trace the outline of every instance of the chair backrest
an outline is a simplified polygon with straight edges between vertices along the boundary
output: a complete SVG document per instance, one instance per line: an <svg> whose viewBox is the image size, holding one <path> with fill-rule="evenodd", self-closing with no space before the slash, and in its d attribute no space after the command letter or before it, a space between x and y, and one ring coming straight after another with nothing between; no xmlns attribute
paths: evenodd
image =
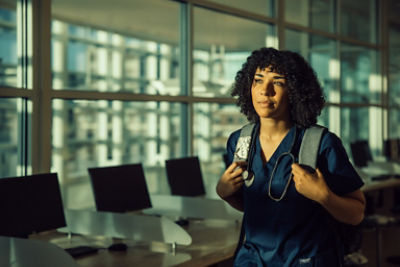
<svg viewBox="0 0 400 267"><path fill-rule="evenodd" d="M171 195L188 196L205 196L205 190L203 182L202 174L198 157L196 156L194 157L187 157L183 158L166 160L166 169L168 181L171 191Z"/></svg>
<svg viewBox="0 0 400 267"><path fill-rule="evenodd" d="M372 161L373 160L371 152L368 141L366 140L359 140L350 144L352 156L355 165L359 167L363 167L368 165L368 161Z"/></svg>
<svg viewBox="0 0 400 267"><path fill-rule="evenodd" d="M97 211L123 212L139 210L152 207L142 165L143 164L130 164L124 165L108 167L88 168L89 172Z"/></svg>
<svg viewBox="0 0 400 267"><path fill-rule="evenodd" d="M30 233L40 232L66 226L64 211L57 173L46 173L20 177L4 178L0 178L0 235L15 237L28 237Z"/></svg>

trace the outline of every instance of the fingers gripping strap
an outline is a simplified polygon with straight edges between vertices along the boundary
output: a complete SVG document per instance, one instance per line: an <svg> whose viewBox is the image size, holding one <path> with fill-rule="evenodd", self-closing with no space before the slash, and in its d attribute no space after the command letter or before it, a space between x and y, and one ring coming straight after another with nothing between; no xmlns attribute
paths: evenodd
<svg viewBox="0 0 400 267"><path fill-rule="evenodd" d="M252 136L252 132L255 125L254 123L249 123L244 126L241 130L240 136L237 143L235 151L233 160L234 162L239 161L247 161L249 154Z"/></svg>
<svg viewBox="0 0 400 267"><path fill-rule="evenodd" d="M299 164L304 165L314 168L312 169L316 169L317 165L317 157L321 138L323 133L325 129L324 127L317 125L313 125L305 130L299 153Z"/></svg>

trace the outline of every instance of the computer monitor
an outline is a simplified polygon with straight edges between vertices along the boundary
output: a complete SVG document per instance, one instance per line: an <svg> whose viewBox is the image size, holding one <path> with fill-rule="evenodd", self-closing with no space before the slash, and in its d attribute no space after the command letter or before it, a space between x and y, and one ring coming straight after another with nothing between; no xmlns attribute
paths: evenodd
<svg viewBox="0 0 400 267"><path fill-rule="evenodd" d="M88 168L89 172L97 210L100 211L121 212L134 211L152 207L150 198L142 166L142 164L127 164L129 165L124 165L108 167Z"/></svg>
<svg viewBox="0 0 400 267"><path fill-rule="evenodd" d="M187 157L183 158L166 160L166 168L167 176L172 195L189 196L205 196L205 190L202 177L202 174L198 157Z"/></svg>
<svg viewBox="0 0 400 267"><path fill-rule="evenodd" d="M400 159L400 139L386 139L388 140L384 140L384 145L383 152L385 157L390 161L399 161Z"/></svg>
<svg viewBox="0 0 400 267"><path fill-rule="evenodd" d="M56 173L47 173L21 177L4 178L0 178L0 212L1 216L0 223L0 235L6 236L26 238L31 234L66 226L63 205L59 185L58 178Z"/></svg>
<svg viewBox="0 0 400 267"><path fill-rule="evenodd" d="M372 161L373 160L371 152L368 141L366 140L360 140L350 144L353 160L355 165L359 167L364 167L368 165L368 161Z"/></svg>

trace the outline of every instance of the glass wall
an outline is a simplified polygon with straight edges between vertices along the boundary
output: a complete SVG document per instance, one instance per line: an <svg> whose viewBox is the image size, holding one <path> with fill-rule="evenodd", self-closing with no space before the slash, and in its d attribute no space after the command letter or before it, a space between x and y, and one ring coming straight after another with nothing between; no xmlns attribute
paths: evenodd
<svg viewBox="0 0 400 267"><path fill-rule="evenodd" d="M19 95L12 93L20 89L26 89L31 78L28 74L28 67L31 61L28 57L28 51L27 46L31 44L24 23L28 17L23 17L23 3L14 0L4 1L0 1L0 178L5 177L11 177L29 174L31 171L31 125L32 103L29 99L29 92L26 90L19 90ZM7 92L10 92L6 95L1 95Z"/></svg>
<svg viewBox="0 0 400 267"><path fill-rule="evenodd" d="M304 0L300 1L296 0L285 0L285 20L288 22L301 25L307 27L328 32L335 32L335 12L334 14L335 6L334 7L335 1L331 0Z"/></svg>
<svg viewBox="0 0 400 267"><path fill-rule="evenodd" d="M296 51L304 56L315 70L324 92L327 102L318 122L340 136L346 148L355 140L367 139L375 155L381 155L383 137L399 137L400 97L399 59L400 30L397 13L393 13L395 1L387 0L390 21L376 20L383 1L323 0L285 0L283 4L275 0L240 1L215 0L207 1L141 0L125 1L63 0L51 1L51 9L41 8L42 1L31 1L39 8L30 10L24 1L0 0L0 109L2 118L0 132L0 164L2 177L30 173L30 159L41 159L31 168L38 172L58 172L67 208L94 207L86 168L133 163L143 163L150 193L168 194L169 190L165 175L164 164L167 159L189 156L199 156L208 196L215 197L215 184L224 169L222 157L229 134L247 122L231 96L231 87L236 73L253 50L266 46ZM34 21L51 22L50 32L44 28L29 29L36 24L21 12L33 12L51 10L51 14L41 13ZM38 54L29 53L30 48L51 42L51 49ZM44 39L33 45L28 35L40 31ZM34 84L30 76L31 62L38 62ZM389 38L379 39L381 28L388 26ZM385 47L389 47L388 61L382 58ZM38 141L42 135L48 136L53 135L43 142ZM42 71L51 68L51 77ZM34 146L30 149L31 139L36 136ZM51 167L41 162L51 162Z"/></svg>
<svg viewBox="0 0 400 267"><path fill-rule="evenodd" d="M30 163L29 153L30 151L30 147L28 137L29 137L28 133L31 132L30 114L31 107L31 103L24 99L14 98L0 98L0 177L13 177L22 175L31 171L27 169Z"/></svg>
<svg viewBox="0 0 400 267"><path fill-rule="evenodd" d="M374 0L356 1L352 0L340 0L340 31L344 36L354 38L365 42L374 43L378 40L377 35L378 24L376 23L379 12L378 2Z"/></svg>
<svg viewBox="0 0 400 267"><path fill-rule="evenodd" d="M143 163L149 191L153 193L168 193L165 176L164 165L165 160L180 156L180 112L181 108L179 103L157 102L128 102L100 100L96 101L74 100L54 100L53 105L53 140L52 169L57 172L65 185L80 183L84 186L89 185L87 168L95 167L114 166L133 163ZM85 191L79 192L76 187L71 187L76 193L65 192L65 195L80 195L79 200L88 195ZM64 198L66 205L73 206L80 205L74 202L74 198L70 199ZM88 203L90 197L83 203Z"/></svg>
<svg viewBox="0 0 400 267"><path fill-rule="evenodd" d="M218 97L230 97L230 89L236 73L253 50L266 46L277 47L277 38L273 26L264 23L260 23L199 8L195 8L193 13L194 19L194 48L193 55L194 59L193 80L193 94L197 96Z"/></svg>
<svg viewBox="0 0 400 267"><path fill-rule="evenodd" d="M158 95L180 95L179 84L179 63L178 34L179 4L166 1L154 1L150 2L134 1L126 2L120 8L127 12L107 14L107 17L120 17L109 22L97 17L98 12L109 9L111 3L100 4L96 1L86 1L85 3L97 8L83 11L80 4L68 1L58 1L54 4L52 28L52 55L53 89L66 89L108 92L127 92ZM57 19L59 17L66 19L70 18L74 21L88 13L93 16L91 22L93 27L83 26L77 24L67 23ZM169 11L162 16L157 16L157 22L153 16L147 16L142 13L161 13L165 8ZM102 30L106 27L110 30Z"/></svg>
<svg viewBox="0 0 400 267"><path fill-rule="evenodd" d="M5 86L18 87L17 70L18 61L17 46L17 15L16 6L14 5L2 3L0 1L0 85Z"/></svg>
<svg viewBox="0 0 400 267"><path fill-rule="evenodd" d="M400 104L400 24L391 24L389 31L389 77L388 81L389 87L389 106L391 107L389 111L389 119L390 117L389 126L389 138L400 138L400 126L399 122Z"/></svg>
<svg viewBox="0 0 400 267"><path fill-rule="evenodd" d="M377 103L381 102L381 97L382 93L381 88L381 76L376 69L380 66L377 61L377 53L373 50L361 47L350 45L343 43L341 46L341 52L340 56L341 60L341 74L342 100L343 102L364 103Z"/></svg>

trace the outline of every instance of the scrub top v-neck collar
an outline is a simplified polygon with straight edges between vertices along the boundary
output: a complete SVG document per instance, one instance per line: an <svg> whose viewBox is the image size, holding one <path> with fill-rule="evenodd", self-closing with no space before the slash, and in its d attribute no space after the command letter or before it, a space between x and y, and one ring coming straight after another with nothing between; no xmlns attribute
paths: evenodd
<svg viewBox="0 0 400 267"><path fill-rule="evenodd" d="M267 165L274 165L277 159L282 153L287 152L292 152L294 151L290 151L292 145L294 141L293 139L297 137L295 135L296 131L296 127L297 126L293 125L283 139L276 149L273 153L269 160L264 164ZM264 165L261 154L262 153L260 139L260 135L258 132L256 143L256 152L255 159L256 161L261 160L262 165L264 166Z"/></svg>

